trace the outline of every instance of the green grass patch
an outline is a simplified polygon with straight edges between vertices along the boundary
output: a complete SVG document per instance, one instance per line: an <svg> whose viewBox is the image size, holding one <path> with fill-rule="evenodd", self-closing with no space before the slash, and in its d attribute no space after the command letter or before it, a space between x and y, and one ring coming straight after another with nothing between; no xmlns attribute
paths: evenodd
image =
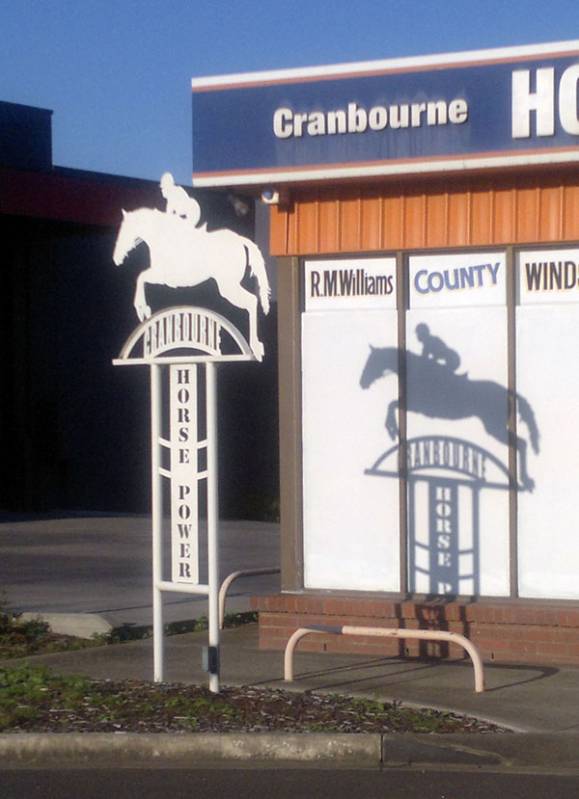
<svg viewBox="0 0 579 799"><path fill-rule="evenodd" d="M63 677L52 675L47 668L22 666L17 668L0 669L0 732L33 723L48 710L53 708L57 711L72 707L76 708L88 689L89 681L81 677Z"/></svg>
<svg viewBox="0 0 579 799"><path fill-rule="evenodd" d="M54 675L48 668L24 665L13 668L0 668L0 732L44 730L55 732L76 731L110 731L125 730L142 731L155 730L190 731L194 729L219 727L230 722L238 721L239 712L229 699L209 692L206 688L195 686L169 686L127 680L121 683L92 681L83 677Z"/></svg>

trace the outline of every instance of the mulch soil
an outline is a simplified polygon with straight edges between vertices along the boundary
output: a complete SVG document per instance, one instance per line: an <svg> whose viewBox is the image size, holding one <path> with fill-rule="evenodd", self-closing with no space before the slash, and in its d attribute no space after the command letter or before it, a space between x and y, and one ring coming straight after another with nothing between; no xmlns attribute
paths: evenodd
<svg viewBox="0 0 579 799"><path fill-rule="evenodd" d="M218 694L212 694L204 687L175 684L157 684L137 681L111 682L87 682L85 687L79 685L72 699L70 691L46 690L44 699L35 702L34 714L23 713L3 732L144 732L151 733L172 732L269 732L420 733L509 732L502 728L476 719L428 709L415 709L393 704L329 694L287 692L283 690L251 687L226 687Z"/></svg>

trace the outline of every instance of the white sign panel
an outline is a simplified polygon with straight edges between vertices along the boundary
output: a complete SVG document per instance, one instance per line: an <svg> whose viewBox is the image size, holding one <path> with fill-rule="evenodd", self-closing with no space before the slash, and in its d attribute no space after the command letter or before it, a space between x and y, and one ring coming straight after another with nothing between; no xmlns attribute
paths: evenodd
<svg viewBox="0 0 579 799"><path fill-rule="evenodd" d="M398 400L398 376L394 373L373 385L362 379L373 356L373 347L386 347L397 356L397 315L395 311L306 312L302 317L303 376L303 480L304 502L304 579L306 588L378 591L400 591L399 568L399 480L369 476L366 472L393 443L383 424L389 402Z"/></svg>
<svg viewBox="0 0 579 799"><path fill-rule="evenodd" d="M171 528L172 582L199 583L198 547L198 481L197 390L197 365L170 365L170 372L171 498Z"/></svg>
<svg viewBox="0 0 579 799"><path fill-rule="evenodd" d="M428 308L505 305L506 301L506 256L504 252L470 252L455 254L412 256L409 260L410 294L410 308Z"/></svg>
<svg viewBox="0 0 579 799"><path fill-rule="evenodd" d="M579 249L546 249L520 252L518 256L518 273L519 301L521 305L529 305L549 303L579 303Z"/></svg>
<svg viewBox="0 0 579 799"><path fill-rule="evenodd" d="M535 481L534 492L520 493L518 501L519 592L524 597L579 600L579 552L577 522L577 488L579 473L579 428L576 422L579 391L579 361L577 357L577 332L579 328L579 307L571 305L554 306L537 305L517 308L517 391L526 396L533 409L538 433L536 447L528 449L529 469Z"/></svg>
<svg viewBox="0 0 579 799"><path fill-rule="evenodd" d="M410 591L429 594L503 596L509 594L509 536L508 417L509 399L507 369L507 308L411 309L407 315L407 398L409 558Z"/></svg>
<svg viewBox="0 0 579 799"><path fill-rule="evenodd" d="M305 265L305 311L318 310L377 309L396 309L396 260L392 257L387 258L307 261Z"/></svg>

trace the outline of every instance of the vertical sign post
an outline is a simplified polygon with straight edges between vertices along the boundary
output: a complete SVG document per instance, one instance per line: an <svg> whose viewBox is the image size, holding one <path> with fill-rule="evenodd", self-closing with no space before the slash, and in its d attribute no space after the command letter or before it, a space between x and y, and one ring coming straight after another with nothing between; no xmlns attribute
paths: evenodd
<svg viewBox="0 0 579 799"><path fill-rule="evenodd" d="M216 367L214 363L206 363L207 450L207 505L209 610L209 642L208 657L209 687L212 692L219 692L219 611L218 603L219 585L218 536L218 495L217 428Z"/></svg>
<svg viewBox="0 0 579 799"><path fill-rule="evenodd" d="M160 477L161 461L161 420L162 400L161 367L153 363L150 368L151 396L151 446L152 488L152 531L153 545L152 549L153 571L153 617L154 639L154 681L159 682L163 681L164 653L164 645L163 636L157 633L163 630L163 613L161 587L163 571L163 543L162 539L163 515L162 486Z"/></svg>
<svg viewBox="0 0 579 799"><path fill-rule="evenodd" d="M127 341L114 365L148 365L150 370L151 396L151 439L154 679L158 683L165 679L165 661L163 627L163 593L169 592L208 596L209 628L206 669L209 674L209 690L215 693L220 691L219 624L218 470L217 453L217 362L253 361L257 358L240 332L219 314L197 308L174 308L159 312L141 324ZM207 503L207 583L201 583L199 548L199 494L204 485ZM170 542L170 564L163 562L164 524L164 494L169 498ZM166 395L169 400L168 438L164 437L163 400ZM205 407L199 407L200 384L203 376L205 381ZM221 353L221 340L226 337L233 346L233 352ZM169 481L168 491L164 492L163 479ZM165 378L168 386L164 392Z"/></svg>

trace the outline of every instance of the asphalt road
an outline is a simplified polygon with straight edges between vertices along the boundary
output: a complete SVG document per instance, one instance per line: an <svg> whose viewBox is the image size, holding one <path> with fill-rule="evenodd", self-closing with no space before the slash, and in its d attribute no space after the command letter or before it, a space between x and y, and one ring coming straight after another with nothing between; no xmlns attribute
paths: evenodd
<svg viewBox="0 0 579 799"><path fill-rule="evenodd" d="M228 799L270 799L351 799L359 796L365 799L486 799L495 799L498 795L510 799L575 799L579 794L579 775L490 773L478 771L450 772L407 770L364 771L360 770L281 769L166 770L162 769L136 770L11 770L0 773L0 796L4 799L99 799L109 796L118 799L188 799L192 797Z"/></svg>

